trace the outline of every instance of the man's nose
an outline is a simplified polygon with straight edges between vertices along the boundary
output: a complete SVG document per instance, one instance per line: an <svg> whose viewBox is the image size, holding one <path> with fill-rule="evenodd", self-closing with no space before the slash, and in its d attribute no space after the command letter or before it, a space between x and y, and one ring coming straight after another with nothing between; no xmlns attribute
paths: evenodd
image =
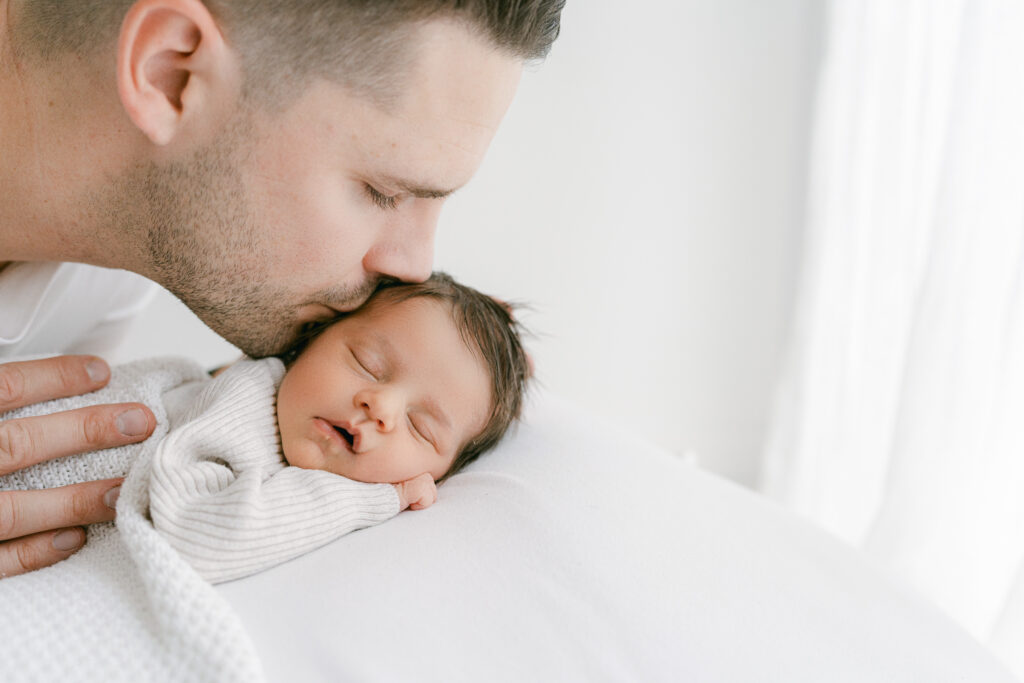
<svg viewBox="0 0 1024 683"><path fill-rule="evenodd" d="M369 250L363 260L364 269L368 272L389 276L407 282L421 282L430 277L433 267L435 235L442 201L415 199L410 207L401 207L407 212L385 230L381 237Z"/></svg>

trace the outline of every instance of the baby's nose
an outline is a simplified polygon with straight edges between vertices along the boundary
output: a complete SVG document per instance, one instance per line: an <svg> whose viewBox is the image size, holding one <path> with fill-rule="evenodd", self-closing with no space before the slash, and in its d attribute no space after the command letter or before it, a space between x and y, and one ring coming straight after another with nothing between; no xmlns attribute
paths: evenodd
<svg viewBox="0 0 1024 683"><path fill-rule="evenodd" d="M397 406L397 400L384 392L378 392L371 396L363 397L362 406L369 420L375 422L378 431L389 432L397 425L397 416L400 412Z"/></svg>

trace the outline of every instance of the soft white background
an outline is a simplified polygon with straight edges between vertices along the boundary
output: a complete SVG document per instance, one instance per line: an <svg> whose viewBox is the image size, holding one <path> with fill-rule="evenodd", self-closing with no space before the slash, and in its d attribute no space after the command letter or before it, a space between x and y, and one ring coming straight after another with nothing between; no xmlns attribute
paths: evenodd
<svg viewBox="0 0 1024 683"><path fill-rule="evenodd" d="M791 313L804 203L808 131L819 50L821 10L816 0L652 0L628 4L611 0L570 0L563 16L563 32L545 65L528 69L518 95L475 181L450 201L441 218L435 265L486 292L529 303L533 310L523 318L538 335L530 342L543 386L582 405L591 412L682 455L694 450L702 465L748 484L755 483L772 392ZM169 353L184 354L214 366L238 355L163 291L128 341L129 357Z"/></svg>

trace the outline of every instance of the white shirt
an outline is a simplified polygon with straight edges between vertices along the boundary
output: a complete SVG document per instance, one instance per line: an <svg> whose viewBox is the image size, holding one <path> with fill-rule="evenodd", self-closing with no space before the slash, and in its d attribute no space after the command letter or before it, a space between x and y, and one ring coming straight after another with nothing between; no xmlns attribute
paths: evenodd
<svg viewBox="0 0 1024 683"><path fill-rule="evenodd" d="M61 353L86 353L109 357L122 341L131 322L149 303L157 290L156 284L134 273L76 263L44 262L15 262L0 271L0 358Z"/></svg>

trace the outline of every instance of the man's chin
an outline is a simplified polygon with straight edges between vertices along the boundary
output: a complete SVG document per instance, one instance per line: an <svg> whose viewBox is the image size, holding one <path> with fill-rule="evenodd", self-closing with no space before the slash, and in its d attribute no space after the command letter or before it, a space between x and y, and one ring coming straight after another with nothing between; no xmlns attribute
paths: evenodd
<svg viewBox="0 0 1024 683"><path fill-rule="evenodd" d="M223 315L224 305L218 310L217 302L194 302L200 305L191 306L208 326L247 355L254 358L287 354L297 345L302 345L326 326L340 317L359 309L374 292L378 283L375 279L356 288L325 295L317 299L331 301L331 305L311 303L275 311L250 305L242 308L249 311L251 315L242 318L238 317L239 306L233 305L230 315ZM291 321L285 325L273 324L278 321Z"/></svg>
<svg viewBox="0 0 1024 683"><path fill-rule="evenodd" d="M222 331L211 325L214 330L229 342L237 347L246 355L252 358L259 358L280 355L288 351L306 334L304 325L294 324L287 328L278 328L258 330L252 329Z"/></svg>
<svg viewBox="0 0 1024 683"><path fill-rule="evenodd" d="M356 303L350 306L344 306L335 308L320 304L310 304L300 307L295 317L299 321L297 327L303 327L310 324L315 324L336 318L341 314L349 312L358 308L361 303Z"/></svg>

